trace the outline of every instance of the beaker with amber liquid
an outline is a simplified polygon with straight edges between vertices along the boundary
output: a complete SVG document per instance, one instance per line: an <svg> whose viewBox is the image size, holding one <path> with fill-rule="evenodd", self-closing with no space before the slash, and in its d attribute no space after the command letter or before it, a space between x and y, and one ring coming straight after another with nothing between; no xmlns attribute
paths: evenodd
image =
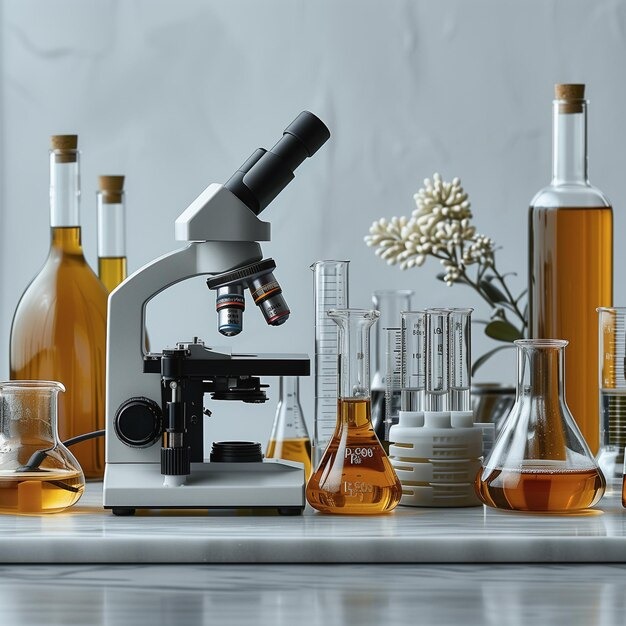
<svg viewBox="0 0 626 626"><path fill-rule="evenodd" d="M476 480L476 491L486 505L500 509L542 512L569 512L583 510L596 504L604 494L606 482L565 401L564 377L564 350L569 342L557 339L516 340L518 379L516 401L493 448Z"/></svg>
<svg viewBox="0 0 626 626"><path fill-rule="evenodd" d="M57 426L57 394L65 390L62 384L52 381L12 381L0 383L0 513L23 514L35 514L59 512L76 503L84 491L85 479L81 468L76 459L58 439Z"/></svg>
<svg viewBox="0 0 626 626"><path fill-rule="evenodd" d="M339 327L337 423L332 438L306 488L306 499L312 507L324 513L345 514L378 514L390 511L399 503L401 495L401 484L372 426L369 360L369 336L371 327L380 316L377 310L339 309L330 311L328 315Z"/></svg>

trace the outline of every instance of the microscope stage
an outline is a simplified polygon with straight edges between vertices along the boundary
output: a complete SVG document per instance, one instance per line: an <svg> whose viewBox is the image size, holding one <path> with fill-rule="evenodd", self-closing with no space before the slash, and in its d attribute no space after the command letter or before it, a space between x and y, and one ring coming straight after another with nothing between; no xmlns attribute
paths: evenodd
<svg viewBox="0 0 626 626"><path fill-rule="evenodd" d="M183 359L181 375L194 377L231 376L310 376L310 360L307 354L299 354L261 353L259 354L238 354L226 355L222 358L218 358L212 353L206 358L191 357ZM151 373L162 374L162 355L152 353L144 356L144 373Z"/></svg>

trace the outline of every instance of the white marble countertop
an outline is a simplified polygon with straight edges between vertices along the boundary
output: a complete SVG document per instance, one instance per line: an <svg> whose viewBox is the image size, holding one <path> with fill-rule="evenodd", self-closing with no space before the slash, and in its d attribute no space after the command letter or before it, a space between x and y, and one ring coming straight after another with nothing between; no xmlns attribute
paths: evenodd
<svg viewBox="0 0 626 626"><path fill-rule="evenodd" d="M0 515L0 563L228 563L437 563L626 562L626 512L618 498L604 498L596 509L584 515L538 515L502 512L482 507L458 509L423 509L399 507L391 514L375 517L322 515L308 509L303 516L292 517L244 512L148 512L131 517L117 517L101 508L101 484L92 482L79 503L65 513L40 516Z"/></svg>

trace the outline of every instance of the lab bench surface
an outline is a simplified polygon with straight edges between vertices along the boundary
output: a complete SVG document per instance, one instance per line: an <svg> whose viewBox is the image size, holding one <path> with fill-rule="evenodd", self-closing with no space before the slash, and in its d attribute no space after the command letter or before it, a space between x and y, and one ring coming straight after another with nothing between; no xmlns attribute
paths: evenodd
<svg viewBox="0 0 626 626"><path fill-rule="evenodd" d="M83 497L76 506L63 513L38 516L0 515L0 563L303 563L517 563L626 562L626 511L617 497L605 497L594 510L578 515L539 515L503 512L481 507L450 509L422 509L402 506L385 516L332 516L319 514L308 508L302 516L286 517L242 511L163 511L139 512L133 517L117 517L102 508L102 485L90 482Z"/></svg>

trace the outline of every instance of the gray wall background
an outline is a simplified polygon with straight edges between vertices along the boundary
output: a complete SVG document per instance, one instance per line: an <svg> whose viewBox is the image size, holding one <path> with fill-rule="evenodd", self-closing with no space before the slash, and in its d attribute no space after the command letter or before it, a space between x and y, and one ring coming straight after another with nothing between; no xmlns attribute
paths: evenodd
<svg viewBox="0 0 626 626"><path fill-rule="evenodd" d="M2 123L0 240L1 244L0 378L8 378L8 339L12 315L20 294L44 261L48 247L48 143L50 134L77 132L82 153L82 220L86 257L96 264L95 191L98 174L122 173L127 176L129 266L131 270L178 246L173 237L173 220L209 182L223 182L257 146L269 147L301 109L311 109L331 127L333 139L297 172L296 179L262 216L273 225L273 241L263 250L278 261L277 274L294 315L287 325L267 328L252 305L247 309L244 334L229 343L238 351L313 351L312 261L327 258L351 259L351 305L368 307L372 290L379 288L412 288L415 306L475 306L477 316L486 316L487 307L463 287L447 288L433 278L440 268L433 262L406 272L384 265L362 241L373 219L410 214L420 181L437 170L448 180L458 175L469 193L478 229L498 241L498 269L520 272L513 285L519 291L526 281L526 210L535 191L550 180L552 83L585 82L589 86L590 179L610 197L615 207L615 304L625 304L625 249L620 244L625 225L624 150L626 143L624 62L626 58L626 3L618 0L474 0L184 0L7 0L1 4ZM198 335L214 346L228 342L215 331L214 299L201 280L185 283L160 298L150 311L149 330L154 348ZM217 404L210 439L234 436L266 440L277 400L277 384L264 407ZM482 370L482 380L514 381L514 353L507 352ZM313 420L313 380L303 381L303 405L310 428ZM474 355L494 345L475 328Z"/></svg>

